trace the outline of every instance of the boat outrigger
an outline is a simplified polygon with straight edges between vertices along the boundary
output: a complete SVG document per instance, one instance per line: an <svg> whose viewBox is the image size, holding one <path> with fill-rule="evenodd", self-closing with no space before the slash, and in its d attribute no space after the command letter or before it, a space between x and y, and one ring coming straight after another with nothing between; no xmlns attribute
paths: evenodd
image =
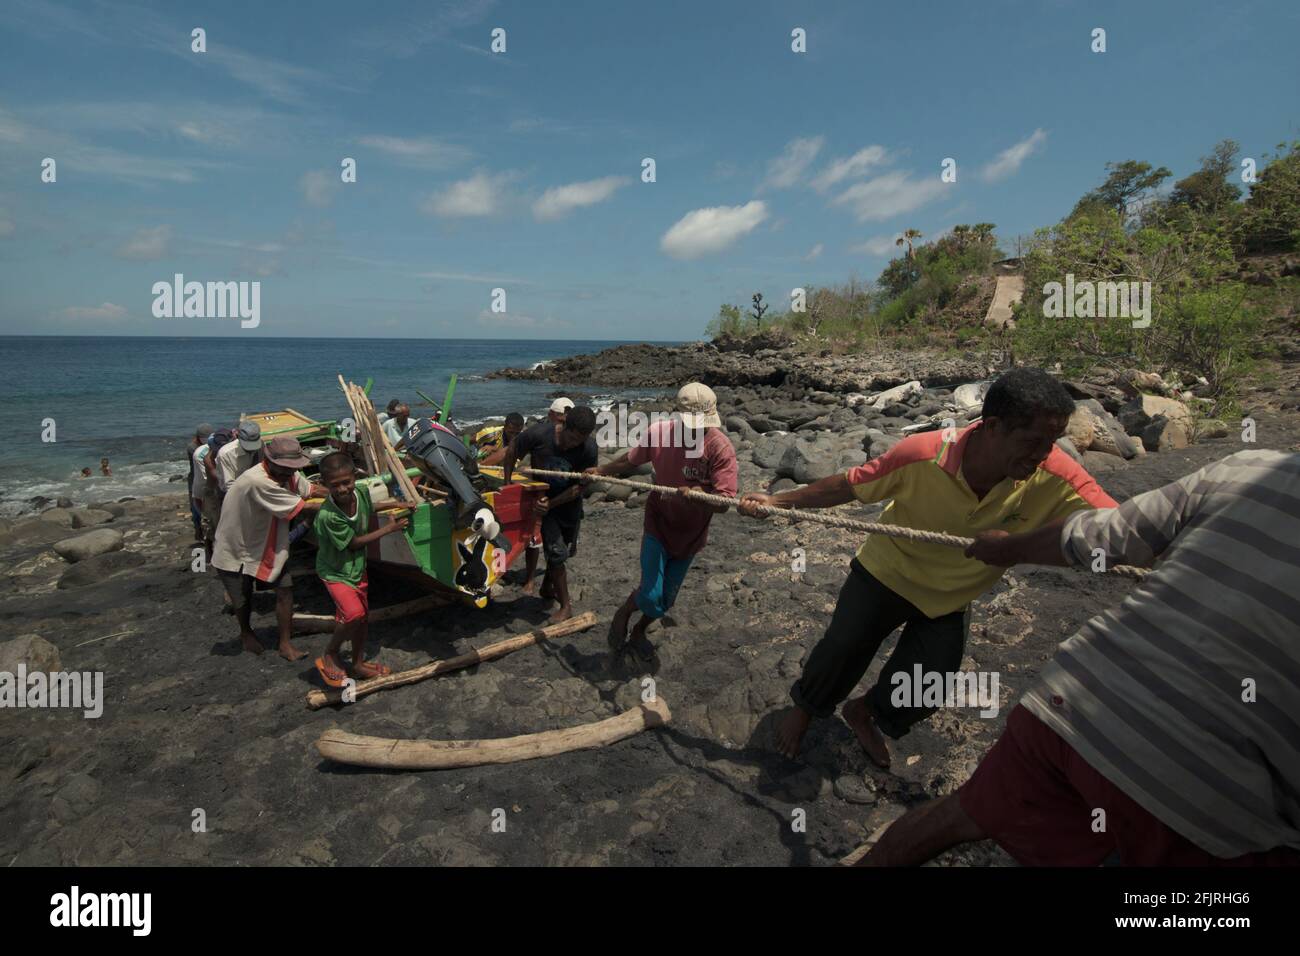
<svg viewBox="0 0 1300 956"><path fill-rule="evenodd" d="M349 451L358 465L358 483L365 483L375 507L372 531L405 515L409 523L402 533L384 536L367 548L368 563L374 570L407 580L420 587L484 608L494 585L523 552L534 525L533 503L548 491L545 483L527 480L505 484L500 469L478 467L468 442L444 423L451 401L451 390L433 417L412 418L404 438L401 458L384 435L364 388L340 379L352 416L337 420L317 421L292 409L241 415L241 420L258 422L266 439L282 436L296 437L315 467L326 454L339 450Z"/></svg>

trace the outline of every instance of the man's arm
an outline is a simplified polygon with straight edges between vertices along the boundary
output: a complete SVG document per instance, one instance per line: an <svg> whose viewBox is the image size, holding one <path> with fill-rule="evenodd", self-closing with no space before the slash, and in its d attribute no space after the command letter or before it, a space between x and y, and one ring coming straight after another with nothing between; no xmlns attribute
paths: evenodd
<svg viewBox="0 0 1300 956"><path fill-rule="evenodd" d="M1070 563L1061 549L1061 530L1070 516L1062 516L1033 531L1017 534L1000 531L985 531L976 536L976 541L965 550L965 555L995 566L1008 567L1020 563L1029 563L1056 566L1066 566Z"/></svg>
<svg viewBox="0 0 1300 956"><path fill-rule="evenodd" d="M511 442L505 452L502 464L504 482L508 484L512 479L512 473L519 457L517 449L518 438Z"/></svg>
<svg viewBox="0 0 1300 956"><path fill-rule="evenodd" d="M781 508L808 508L812 509L827 508L855 501L855 496L846 474L841 473L826 478L800 488L787 491L774 495L752 492L747 493L741 497L738 507L739 512L751 517L764 517L763 513L755 510L757 506Z"/></svg>
<svg viewBox="0 0 1300 956"><path fill-rule="evenodd" d="M361 550L371 543L387 535L404 530L409 525L409 521L405 516L395 519L388 524L374 531L352 537L348 544L349 550Z"/></svg>
<svg viewBox="0 0 1300 956"><path fill-rule="evenodd" d="M574 500L581 495L584 489L582 484L575 484L559 494L549 499L549 508L556 508Z"/></svg>
<svg viewBox="0 0 1300 956"><path fill-rule="evenodd" d="M1166 485L1133 497L1117 507L1081 511L1056 519L1034 531L1015 535L987 531L966 551L967 555L997 566L1009 566L1016 563L1035 563L1062 566L1088 566L1100 551L1108 563L1148 567L1167 549L1195 511L1195 491L1211 469L1231 469L1230 465L1220 462Z"/></svg>
<svg viewBox="0 0 1300 956"><path fill-rule="evenodd" d="M605 464L586 469L583 474L614 477L622 477L634 470L639 465L630 460L630 449L617 458Z"/></svg>

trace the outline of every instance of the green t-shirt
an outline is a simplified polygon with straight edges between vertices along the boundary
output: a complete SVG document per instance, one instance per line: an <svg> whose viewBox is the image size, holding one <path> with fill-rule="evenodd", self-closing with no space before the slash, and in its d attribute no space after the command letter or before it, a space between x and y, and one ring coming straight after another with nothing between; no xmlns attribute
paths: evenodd
<svg viewBox="0 0 1300 956"><path fill-rule="evenodd" d="M332 497L328 498L315 519L314 529L318 542L316 570L321 580L341 582L356 586L361 580L366 566L365 549L350 549L349 545L355 536L368 533L372 508L368 491L362 484L355 487L357 504L355 516L349 517L334 502Z"/></svg>

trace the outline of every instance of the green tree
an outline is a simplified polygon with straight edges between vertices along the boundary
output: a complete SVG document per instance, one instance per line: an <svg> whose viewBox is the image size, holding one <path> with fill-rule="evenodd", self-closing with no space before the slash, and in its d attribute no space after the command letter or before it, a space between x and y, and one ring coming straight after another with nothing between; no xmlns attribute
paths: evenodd
<svg viewBox="0 0 1300 956"><path fill-rule="evenodd" d="M1196 211L1214 214L1225 209L1240 198L1240 193L1236 185L1227 178L1236 171L1236 156L1239 150L1238 144L1231 140L1223 140L1215 146L1211 155L1201 158L1201 165L1198 170L1176 183L1169 197L1169 202L1174 205L1185 205Z"/></svg>
<svg viewBox="0 0 1300 956"><path fill-rule="evenodd" d="M710 321L706 329L706 334L711 338L718 338L726 336L737 336L742 334L744 330L744 317L739 307L731 304L723 304L714 319Z"/></svg>
<svg viewBox="0 0 1300 956"><path fill-rule="evenodd" d="M1290 143L1289 152L1282 153L1287 144L1279 144L1279 151L1258 174L1257 181L1250 186L1250 194L1243 205L1240 229L1240 242L1243 252L1252 253L1285 251L1300 247L1300 141Z"/></svg>
<svg viewBox="0 0 1300 956"><path fill-rule="evenodd" d="M1087 193L1078 201L1071 216L1086 212L1090 207L1099 207L1113 210L1121 215L1125 215L1132 204L1145 198L1172 174L1166 167L1153 168L1149 163L1132 160L1117 163L1107 163L1108 176L1100 187Z"/></svg>

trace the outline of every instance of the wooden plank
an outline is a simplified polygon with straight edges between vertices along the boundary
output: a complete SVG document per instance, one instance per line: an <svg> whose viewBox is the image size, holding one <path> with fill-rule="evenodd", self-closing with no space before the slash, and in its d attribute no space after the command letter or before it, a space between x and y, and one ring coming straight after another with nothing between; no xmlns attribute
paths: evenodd
<svg viewBox="0 0 1300 956"><path fill-rule="evenodd" d="M353 734L338 730L327 731L315 744L322 757L339 763L383 769L444 769L516 762L606 746L650 729L667 725L671 720L671 711L662 697L601 721L559 730L499 739L452 741L389 739Z"/></svg>
<svg viewBox="0 0 1300 956"><path fill-rule="evenodd" d="M566 636L588 629L596 623L596 614L589 611L563 622L537 629L527 634L503 640L452 658L436 661L412 669L358 682L354 689L356 698L393 687L403 686L501 657L512 652L547 640ZM328 704L343 703L342 690L331 688L327 690L313 690L306 695L308 708L317 709Z"/></svg>

